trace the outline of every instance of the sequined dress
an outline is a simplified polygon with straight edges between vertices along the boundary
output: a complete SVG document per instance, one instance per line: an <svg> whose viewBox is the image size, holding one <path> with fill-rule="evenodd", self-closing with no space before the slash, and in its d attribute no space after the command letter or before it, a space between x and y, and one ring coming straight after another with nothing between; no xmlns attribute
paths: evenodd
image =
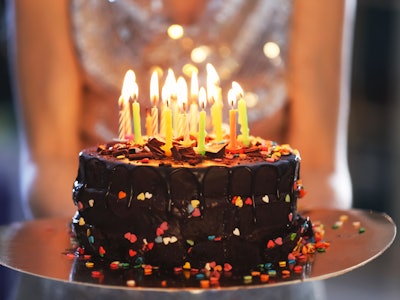
<svg viewBox="0 0 400 300"><path fill-rule="evenodd" d="M265 138L275 139L284 127L285 117L282 113L287 103L286 80L288 41L288 30L293 0L269 1L220 0L204 1L191 1L198 6L193 14L182 19L170 8L174 1L150 0L123 1L113 0L72 0L71 7L73 34L77 53L85 74L87 89L94 92L95 97L85 97L82 120L82 132L88 144L96 140L108 140L116 136L118 115L117 108L117 99L122 87L123 77L127 69L134 69L139 86L139 100L144 110L150 106L149 93L149 82L152 68L159 67L164 70L172 68L177 75L184 74L184 66L193 65L199 69L199 85L205 85L205 64L210 63L214 65L221 79L223 98L227 102L227 93L233 80L238 81L246 92L250 124L266 118L271 118L270 126L266 126L261 133ZM184 36L179 39L168 38L167 27L183 21ZM199 59L193 57L195 51L203 56Z"/></svg>

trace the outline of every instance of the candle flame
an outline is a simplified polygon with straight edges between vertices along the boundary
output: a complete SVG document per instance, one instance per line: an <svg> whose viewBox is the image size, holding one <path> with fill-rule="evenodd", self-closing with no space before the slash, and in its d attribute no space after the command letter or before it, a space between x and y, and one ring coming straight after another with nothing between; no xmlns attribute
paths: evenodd
<svg viewBox="0 0 400 300"><path fill-rule="evenodd" d="M169 90L171 99L172 98L175 98L177 95L177 84L176 80L175 75L172 69L168 69L168 72L167 77L165 83L165 85L168 85Z"/></svg>
<svg viewBox="0 0 400 300"><path fill-rule="evenodd" d="M235 91L237 99L238 98L243 98L244 94L242 87L241 88L240 84L235 81L233 81L232 84L232 89Z"/></svg>
<svg viewBox="0 0 400 300"><path fill-rule="evenodd" d="M215 68L212 64L208 63L207 63L206 67L207 75L207 82L209 82L215 85L219 85L220 81L219 75L218 74Z"/></svg>
<svg viewBox="0 0 400 300"><path fill-rule="evenodd" d="M199 97L198 102L199 100L199 106L204 110L206 106L206 101L207 97L206 95L206 91L204 87L201 87L199 91Z"/></svg>
<svg viewBox="0 0 400 300"><path fill-rule="evenodd" d="M233 88L228 91L228 102L231 106L232 110L233 109L236 103L236 100L237 96L235 90Z"/></svg>
<svg viewBox="0 0 400 300"><path fill-rule="evenodd" d="M159 99L159 88L158 75L157 71L154 71L152 74L150 82L150 99L154 107L155 106L156 106Z"/></svg>
<svg viewBox="0 0 400 300"><path fill-rule="evenodd" d="M198 95L199 91L198 79L198 76L196 71L194 71L192 72L191 81L191 96L194 100Z"/></svg>
<svg viewBox="0 0 400 300"><path fill-rule="evenodd" d="M134 70L128 70L125 75L121 92L121 94L125 100L126 101L128 101L130 96L131 97L134 93L134 84L136 79L135 74L133 71Z"/></svg>
<svg viewBox="0 0 400 300"><path fill-rule="evenodd" d="M177 81L177 97L178 103L180 107L183 111L186 111L186 108L188 100L188 89L186 81L183 77L180 76Z"/></svg>
<svg viewBox="0 0 400 300"><path fill-rule="evenodd" d="M138 93L139 93L138 89L138 85L135 81L132 85L132 99L135 101L137 101L138 97Z"/></svg>
<svg viewBox="0 0 400 300"><path fill-rule="evenodd" d="M163 88L162 86L162 100L165 105L169 106L170 102L170 97L171 93L168 85L167 84L164 84Z"/></svg>
<svg viewBox="0 0 400 300"><path fill-rule="evenodd" d="M218 96L217 88L219 85L220 80L218 75L215 69L212 64L208 63L206 66L207 74L207 94L210 102L213 102L217 100Z"/></svg>

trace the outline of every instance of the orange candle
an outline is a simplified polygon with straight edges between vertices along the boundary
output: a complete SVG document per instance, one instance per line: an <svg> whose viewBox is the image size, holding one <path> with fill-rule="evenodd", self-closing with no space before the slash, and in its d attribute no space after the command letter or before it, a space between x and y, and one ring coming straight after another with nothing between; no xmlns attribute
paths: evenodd
<svg viewBox="0 0 400 300"><path fill-rule="evenodd" d="M227 147L227 149L233 151L238 149L237 143L236 130L236 120L237 110L234 108L236 100L236 94L234 90L230 89L228 93L228 100L231 106L231 108L229 112L230 128L230 142Z"/></svg>
<svg viewBox="0 0 400 300"><path fill-rule="evenodd" d="M150 110L146 108L146 120L145 124L146 130L146 134L148 137L152 136L152 117L149 111Z"/></svg>

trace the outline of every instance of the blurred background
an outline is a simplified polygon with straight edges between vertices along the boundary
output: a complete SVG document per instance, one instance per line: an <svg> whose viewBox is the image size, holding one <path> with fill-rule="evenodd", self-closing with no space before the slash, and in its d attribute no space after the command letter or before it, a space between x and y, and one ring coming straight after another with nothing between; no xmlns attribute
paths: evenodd
<svg viewBox="0 0 400 300"><path fill-rule="evenodd" d="M400 162L400 56L400 1L392 0L358 0L354 40L350 122L349 123L349 145L348 154L354 194L354 207L386 212L393 218L396 223L400 225L400 178L399 174ZM0 226L24 219L19 205L17 176L18 166L18 147L16 119L8 75L4 7L5 0L0 0L0 206ZM400 245L397 237L393 246L381 256L369 264L344 275L326 280L329 299L397 299L400 294L400 277L398 273L400 266ZM4 299L15 277L15 272L0 266L0 299Z"/></svg>

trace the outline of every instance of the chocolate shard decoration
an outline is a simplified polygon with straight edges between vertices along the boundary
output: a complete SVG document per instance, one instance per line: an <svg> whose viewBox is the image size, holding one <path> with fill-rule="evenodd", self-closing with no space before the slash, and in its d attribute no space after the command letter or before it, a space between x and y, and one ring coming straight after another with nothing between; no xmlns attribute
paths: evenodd
<svg viewBox="0 0 400 300"><path fill-rule="evenodd" d="M154 156L152 152L143 151L141 152L128 154L128 159L131 160L140 160L146 158L154 158Z"/></svg>
<svg viewBox="0 0 400 300"><path fill-rule="evenodd" d="M213 159L218 158L223 158L225 153L225 149L227 145L227 143L213 143L206 146L206 156Z"/></svg>
<svg viewBox="0 0 400 300"><path fill-rule="evenodd" d="M161 148L164 144L164 143L155 138L151 138L147 143L147 147L149 148L153 155L156 159L160 159L166 156L164 152Z"/></svg>

